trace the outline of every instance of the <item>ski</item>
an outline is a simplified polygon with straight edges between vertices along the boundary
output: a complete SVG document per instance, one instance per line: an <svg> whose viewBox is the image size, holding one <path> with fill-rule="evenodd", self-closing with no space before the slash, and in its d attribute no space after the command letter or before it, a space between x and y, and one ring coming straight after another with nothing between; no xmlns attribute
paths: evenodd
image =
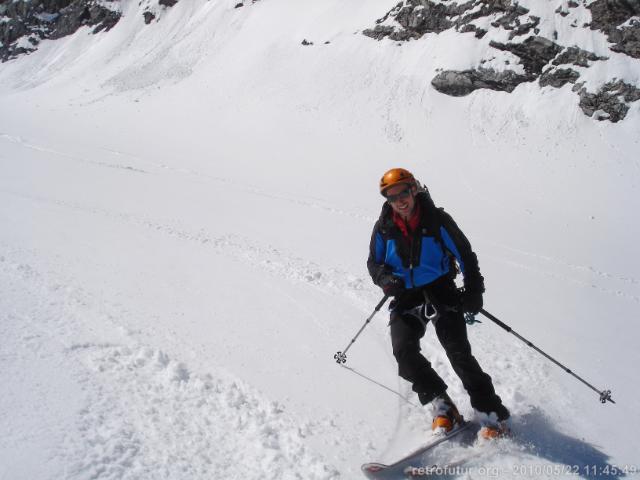
<svg viewBox="0 0 640 480"><path fill-rule="evenodd" d="M439 445L450 440L470 427L472 423L467 421L462 424L450 432L439 436L430 442L405 456L391 464L373 463L365 463L360 467L365 476L371 480L389 480L393 479L404 478L413 471L413 465L422 463L420 461L425 453Z"/></svg>

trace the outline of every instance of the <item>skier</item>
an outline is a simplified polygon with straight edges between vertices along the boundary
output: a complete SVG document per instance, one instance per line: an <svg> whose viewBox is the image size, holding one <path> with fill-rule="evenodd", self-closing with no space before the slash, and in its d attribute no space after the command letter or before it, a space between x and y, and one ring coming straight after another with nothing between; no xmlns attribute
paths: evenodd
<svg viewBox="0 0 640 480"><path fill-rule="evenodd" d="M449 432L464 420L447 392L447 386L420 351L420 339L425 335L427 322L432 321L438 338L455 372L460 378L481 423L480 435L486 439L509 435L509 412L496 393L490 376L484 372L472 354L467 335L464 313L478 314L483 305L484 280L480 272L477 258L468 240L450 216L442 209L436 208L427 190L416 181L412 173L402 168L394 168L385 173L380 182L380 192L386 199L379 218L373 229L367 266L374 283L382 288L384 293L394 297L390 305L390 329L393 352L398 364L400 376L410 382L422 405L431 404L433 413L432 429L437 432ZM454 282L458 266L464 277L464 290L460 293Z"/></svg>

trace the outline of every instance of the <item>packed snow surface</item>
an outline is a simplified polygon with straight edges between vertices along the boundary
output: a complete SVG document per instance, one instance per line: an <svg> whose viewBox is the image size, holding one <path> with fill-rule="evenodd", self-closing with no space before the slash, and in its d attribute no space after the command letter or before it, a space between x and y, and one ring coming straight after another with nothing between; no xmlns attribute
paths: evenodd
<svg viewBox="0 0 640 480"><path fill-rule="evenodd" d="M584 477L622 478L638 471L640 390L637 379L640 293L640 257L637 253L640 167L640 113L636 103L621 123L597 122L581 113L571 92L522 84L511 94L481 90L460 99L438 94L429 84L437 69L470 64L480 55L452 31L403 44L377 42L360 34L394 5L397 0L265 0L236 9L234 1L189 0L159 11L158 19L146 27L137 1L122 2L123 18L112 31L94 36L84 29L67 38L44 42L29 56L0 66L0 479L361 479L360 464L369 461L391 462L426 440L431 416L397 373L388 338L387 311L380 312L351 348L344 368L334 362L382 297L365 270L371 229L382 206L376 183L386 169L404 165L428 185L437 204L447 208L470 239L486 279L485 308L600 389L611 388L616 404L601 405L593 392L488 320L468 328L474 352L512 413L515 439L449 451L450 455L474 453L460 477L551 478L576 473ZM466 395L429 326L422 345L466 417L474 417ZM639 70L620 61L611 67L631 82ZM593 50L606 49L606 39L597 37Z"/></svg>

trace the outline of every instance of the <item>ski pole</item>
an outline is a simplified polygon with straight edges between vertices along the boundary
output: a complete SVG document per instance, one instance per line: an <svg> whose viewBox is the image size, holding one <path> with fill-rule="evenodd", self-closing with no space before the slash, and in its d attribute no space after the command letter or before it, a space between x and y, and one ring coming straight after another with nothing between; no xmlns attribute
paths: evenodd
<svg viewBox="0 0 640 480"><path fill-rule="evenodd" d="M346 363L346 354L349 349L355 342L358 337L369 323L374 316L382 307L389 297L389 295L385 295L382 299L377 305L371 315L368 317L363 325L349 344L343 351L338 351L334 356L334 358L338 364L342 364Z"/></svg>
<svg viewBox="0 0 640 480"><path fill-rule="evenodd" d="M573 372L568 368L540 349L531 342L517 333L513 329L490 313L483 309L479 311L486 317L507 331L515 336L526 344L551 361L585 385L599 394L600 402L604 404L608 401L615 404L616 402L611 399L611 390L599 390L595 387Z"/></svg>

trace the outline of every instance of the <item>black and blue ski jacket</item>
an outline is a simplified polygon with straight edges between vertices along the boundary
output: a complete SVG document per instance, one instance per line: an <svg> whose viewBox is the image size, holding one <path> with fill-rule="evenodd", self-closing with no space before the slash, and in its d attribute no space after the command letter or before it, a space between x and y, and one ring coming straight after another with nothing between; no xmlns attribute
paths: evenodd
<svg viewBox="0 0 640 480"><path fill-rule="evenodd" d="M404 238L400 228L393 222L391 206L385 202L380 216L373 229L367 266L374 283L380 285L379 281L382 275L390 273L403 279L406 289L426 287L441 280L452 279L456 276L456 261L464 277L464 284L467 291L477 293L484 293L484 281L480 272L476 254L472 251L470 243L451 217L441 208L436 208L427 191L421 191L416 196L416 201L420 206L420 218L418 226L410 235L409 239Z"/></svg>

